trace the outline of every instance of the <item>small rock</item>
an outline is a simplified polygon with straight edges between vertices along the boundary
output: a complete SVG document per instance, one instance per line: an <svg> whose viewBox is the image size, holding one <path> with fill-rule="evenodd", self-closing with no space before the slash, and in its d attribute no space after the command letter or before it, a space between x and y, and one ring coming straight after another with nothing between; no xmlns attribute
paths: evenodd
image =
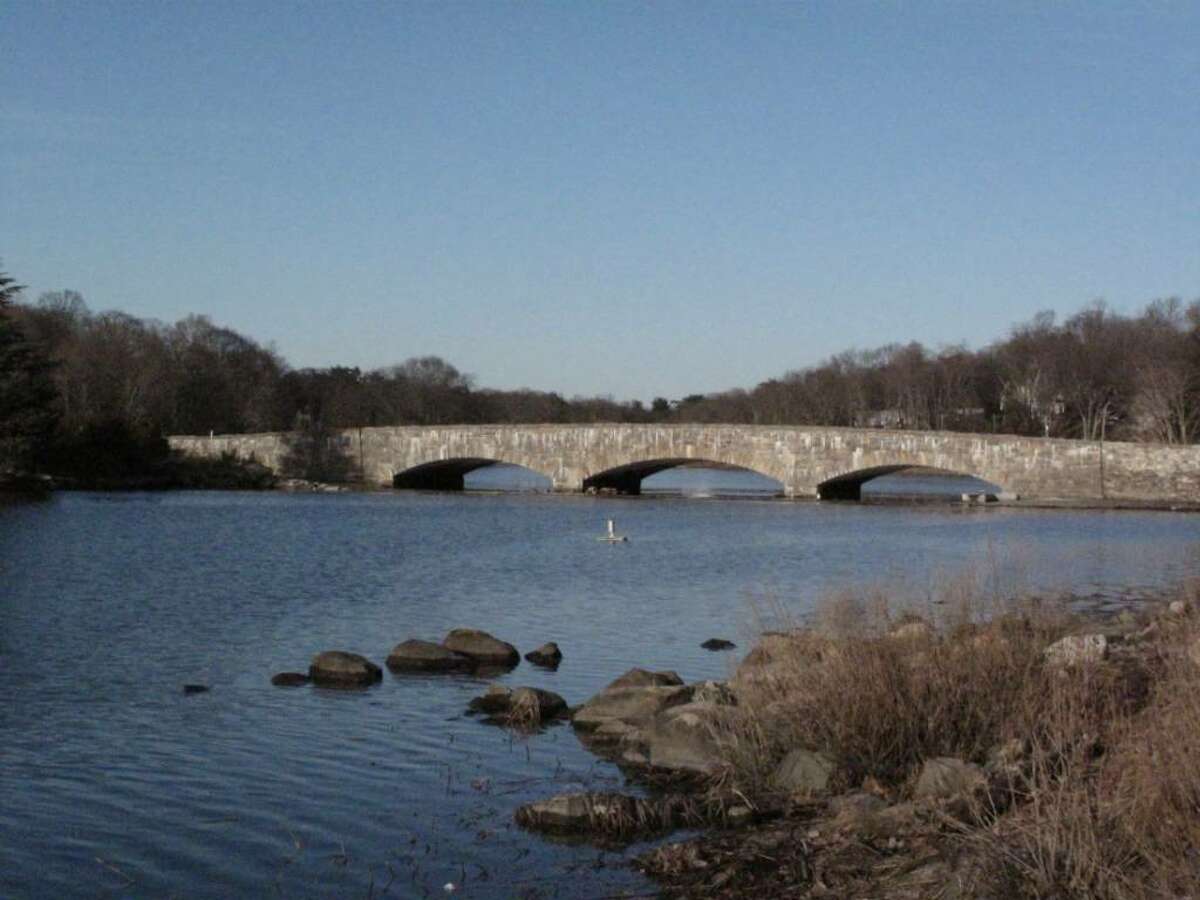
<svg viewBox="0 0 1200 900"><path fill-rule="evenodd" d="M1013 738L996 746L989 752L986 769L1000 772L1019 766L1028 755L1027 742L1019 738Z"/></svg>
<svg viewBox="0 0 1200 900"><path fill-rule="evenodd" d="M549 642L524 655L525 659L533 664L543 667L552 668L557 668L564 656L556 642Z"/></svg>
<svg viewBox="0 0 1200 900"><path fill-rule="evenodd" d="M731 650L736 648L736 644L731 641L723 639L712 638L705 641L700 645L704 650L717 651Z"/></svg>
<svg viewBox="0 0 1200 900"><path fill-rule="evenodd" d="M281 672L273 676L271 680L271 685L289 687L300 686L308 684L310 680L309 676L303 673L297 672Z"/></svg>
<svg viewBox="0 0 1200 900"><path fill-rule="evenodd" d="M1168 611L1173 617L1182 617L1188 614L1188 606L1186 602L1177 599L1171 602L1168 606Z"/></svg>
<svg viewBox="0 0 1200 900"><path fill-rule="evenodd" d="M982 770L976 765L952 757L943 757L927 760L923 766L914 789L914 797L918 799L941 799L973 794L976 790L987 787L987 780Z"/></svg>
<svg viewBox="0 0 1200 900"><path fill-rule="evenodd" d="M1063 638L1046 648L1044 654L1047 661L1056 665L1071 666L1097 663L1105 659L1108 653L1108 639L1102 634L1088 634L1086 635L1071 635Z"/></svg>
<svg viewBox="0 0 1200 900"><path fill-rule="evenodd" d="M631 748L627 748L620 754L619 761L626 765L638 767L649 767L651 764L651 760L646 754L639 750Z"/></svg>
<svg viewBox="0 0 1200 900"><path fill-rule="evenodd" d="M606 689L627 688L637 688L655 686L677 686L685 684L678 674L672 671L656 672L636 667L631 669L610 683Z"/></svg>
<svg viewBox="0 0 1200 900"><path fill-rule="evenodd" d="M694 684L691 702L696 703L703 703L722 706L735 706L739 703L735 694L726 683L715 681L705 681Z"/></svg>
<svg viewBox="0 0 1200 900"><path fill-rule="evenodd" d="M394 646L386 661L388 668L394 672L416 671L433 672L468 671L474 668L476 663L472 657L432 642L410 639Z"/></svg>
<svg viewBox="0 0 1200 900"><path fill-rule="evenodd" d="M210 688L207 685L199 684L185 684L183 687L183 693L186 695L192 695L209 692Z"/></svg>
<svg viewBox="0 0 1200 900"><path fill-rule="evenodd" d="M499 685L490 685L484 694L469 701L468 707L469 711L491 715L503 713L509 710L512 700L512 689Z"/></svg>
<svg viewBox="0 0 1200 900"><path fill-rule="evenodd" d="M361 655L342 651L327 651L317 655L310 666L309 676L314 683L320 686L366 686L382 680L382 669Z"/></svg>
<svg viewBox="0 0 1200 900"><path fill-rule="evenodd" d="M857 791L834 798L829 802L829 807L835 818L835 822L841 825L852 824L860 821L887 807L884 800L875 794L864 791Z"/></svg>
<svg viewBox="0 0 1200 900"><path fill-rule="evenodd" d="M726 811L726 821L732 827L738 827L750 823L754 817L754 813L749 807L742 805L738 805L730 808Z"/></svg>
<svg viewBox="0 0 1200 900"><path fill-rule="evenodd" d="M797 749L788 753L778 765L771 780L778 788L794 793L816 794L826 792L834 769L834 762L823 754L805 749Z"/></svg>
<svg viewBox="0 0 1200 900"><path fill-rule="evenodd" d="M487 714L491 723L534 727L544 722L563 716L568 708L565 699L553 692L529 687L511 689L498 685L491 685L485 694L470 701L469 711Z"/></svg>
<svg viewBox="0 0 1200 900"><path fill-rule="evenodd" d="M916 616L903 618L900 623L889 631L889 637L900 640L911 640L928 639L936 634L934 627L928 622Z"/></svg>
<svg viewBox="0 0 1200 900"><path fill-rule="evenodd" d="M445 648L470 657L480 665L508 667L516 666L520 660L520 654L513 645L498 639L486 632L472 629L453 629L441 643Z"/></svg>

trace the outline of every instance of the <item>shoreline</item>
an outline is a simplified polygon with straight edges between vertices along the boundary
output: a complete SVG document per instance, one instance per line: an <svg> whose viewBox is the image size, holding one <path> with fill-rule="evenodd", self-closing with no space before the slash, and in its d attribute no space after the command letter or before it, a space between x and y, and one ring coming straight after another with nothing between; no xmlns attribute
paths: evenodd
<svg viewBox="0 0 1200 900"><path fill-rule="evenodd" d="M627 786L649 790L649 798L614 793L562 795L521 807L514 816L521 827L591 842L624 844L685 829L700 833L660 844L636 856L635 868L652 878L664 897L761 897L1008 898L1146 898L1139 884L1194 884L1200 826L1180 829L1170 809L1187 816L1192 796L1200 796L1200 765L1163 773L1159 761L1188 753L1200 736L1200 586L1188 584L1108 614L1050 609L1035 600L1014 601L983 616L981 608L937 622L908 611L868 623L862 608L830 610L824 625L764 633L727 682L682 683L674 673L633 669L570 713L584 747L621 768ZM1063 845L1072 830L1094 829L1095 841L1110 840L1110 813L1137 823L1117 830L1114 849ZM1174 831L1145 835L1162 808ZM1122 783L1147 799L1131 813ZM1095 878L1121 888L1099 891Z"/></svg>

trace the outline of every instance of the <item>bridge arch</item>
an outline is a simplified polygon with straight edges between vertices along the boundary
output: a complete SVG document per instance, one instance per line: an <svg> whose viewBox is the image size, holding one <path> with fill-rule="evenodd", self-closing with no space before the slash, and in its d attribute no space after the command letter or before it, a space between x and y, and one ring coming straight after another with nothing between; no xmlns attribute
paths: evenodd
<svg viewBox="0 0 1200 900"><path fill-rule="evenodd" d="M462 491L466 489L466 477L474 472L496 466L511 466L534 474L545 480L548 490L551 482L549 476L530 467L506 460L481 457L456 457L422 463L395 473L392 478L392 488L407 490Z"/></svg>
<svg viewBox="0 0 1200 900"><path fill-rule="evenodd" d="M872 480L901 472L915 470L932 475L970 477L993 488L986 493L998 493L1003 491L1003 487L978 474L918 463L899 463L873 466L842 473L826 479L817 485L817 495L819 499L861 501L863 486Z"/></svg>
<svg viewBox="0 0 1200 900"><path fill-rule="evenodd" d="M778 485L780 495L785 492L785 483L765 472L743 465L715 460L686 457L667 457L642 460L614 466L586 477L582 485L584 492L613 492L626 495L637 495L641 493L643 480L661 472L679 468L700 468L753 473Z"/></svg>

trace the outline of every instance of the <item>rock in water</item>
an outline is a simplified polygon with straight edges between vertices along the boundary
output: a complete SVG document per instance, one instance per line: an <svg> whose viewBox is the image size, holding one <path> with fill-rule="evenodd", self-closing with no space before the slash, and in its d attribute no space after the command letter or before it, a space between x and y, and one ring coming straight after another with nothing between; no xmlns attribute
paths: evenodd
<svg viewBox="0 0 1200 900"><path fill-rule="evenodd" d="M316 685L323 686L364 686L373 684L382 680L382 669L361 655L340 651L326 651L315 656L309 669L309 676Z"/></svg>
<svg viewBox="0 0 1200 900"><path fill-rule="evenodd" d="M470 711L485 714L490 723L535 728L542 723L564 716L568 708L565 699L551 691L527 687L522 687L512 690L500 685L491 685L485 694L471 700L468 707Z"/></svg>
<svg viewBox="0 0 1200 900"><path fill-rule="evenodd" d="M651 686L632 688L608 688L591 698L574 713L573 722L577 727L587 730L594 729L607 722L615 720L631 725L641 726L649 722L657 714L670 707L687 703L692 699L693 687L681 686Z"/></svg>
<svg viewBox="0 0 1200 900"><path fill-rule="evenodd" d="M601 838L627 838L667 829L686 818L670 799L651 800L612 793L580 793L560 795L520 806L514 816L516 823L523 828L558 834L576 834Z"/></svg>
<svg viewBox="0 0 1200 900"><path fill-rule="evenodd" d="M185 684L183 687L183 693L186 695L191 695L205 693L210 690L207 685L199 684Z"/></svg>
<svg viewBox="0 0 1200 900"><path fill-rule="evenodd" d="M300 686L308 684L310 680L309 676L303 673L295 672L282 672L273 676L271 680L271 685L289 687Z"/></svg>
<svg viewBox="0 0 1200 900"><path fill-rule="evenodd" d="M486 632L472 629L453 629L442 642L443 647L469 657L479 665L487 666L514 667L520 662L520 654L514 646L498 639Z"/></svg>
<svg viewBox="0 0 1200 900"><path fill-rule="evenodd" d="M536 665L549 668L557 668L563 657L561 650L555 642L549 642L526 654L524 659Z"/></svg>
<svg viewBox="0 0 1200 900"><path fill-rule="evenodd" d="M736 648L736 644L731 641L723 639L712 638L705 641L701 644L702 649L713 651L731 650Z"/></svg>
<svg viewBox="0 0 1200 900"><path fill-rule="evenodd" d="M410 639L395 646L386 660L387 667L394 672L414 671L435 672L468 671L476 667L476 662L471 657L441 645L426 641Z"/></svg>

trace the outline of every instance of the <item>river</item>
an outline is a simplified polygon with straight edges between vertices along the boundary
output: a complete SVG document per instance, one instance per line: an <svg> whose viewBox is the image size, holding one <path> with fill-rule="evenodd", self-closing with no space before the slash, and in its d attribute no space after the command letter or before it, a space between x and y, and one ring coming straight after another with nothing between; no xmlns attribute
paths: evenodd
<svg viewBox="0 0 1200 900"><path fill-rule="evenodd" d="M487 682L471 677L396 677L364 692L274 688L268 681L276 671L303 669L320 649L356 650L381 663L393 645L411 636L436 640L458 625L486 629L527 651L549 639L560 643L566 658L557 673L522 665L500 681L550 688L577 704L633 665L673 669L689 680L725 677L751 640L757 623L780 609L800 620L822 594L847 584L880 583L899 594L924 598L968 570L990 591L1070 592L1099 607L1151 595L1197 572L1200 516L1182 514L642 497L374 493L323 495L182 492L155 494L58 494L48 501L0 506L0 891L3 897L187 896L595 897L650 889L619 852L544 841L511 825L517 804L559 791L623 785L619 771L583 750L568 725L522 740L463 714ZM736 640L735 653L709 653L698 646L711 636ZM611 546L597 541L610 517L630 542ZM184 694L192 682L210 687L207 693Z"/></svg>

